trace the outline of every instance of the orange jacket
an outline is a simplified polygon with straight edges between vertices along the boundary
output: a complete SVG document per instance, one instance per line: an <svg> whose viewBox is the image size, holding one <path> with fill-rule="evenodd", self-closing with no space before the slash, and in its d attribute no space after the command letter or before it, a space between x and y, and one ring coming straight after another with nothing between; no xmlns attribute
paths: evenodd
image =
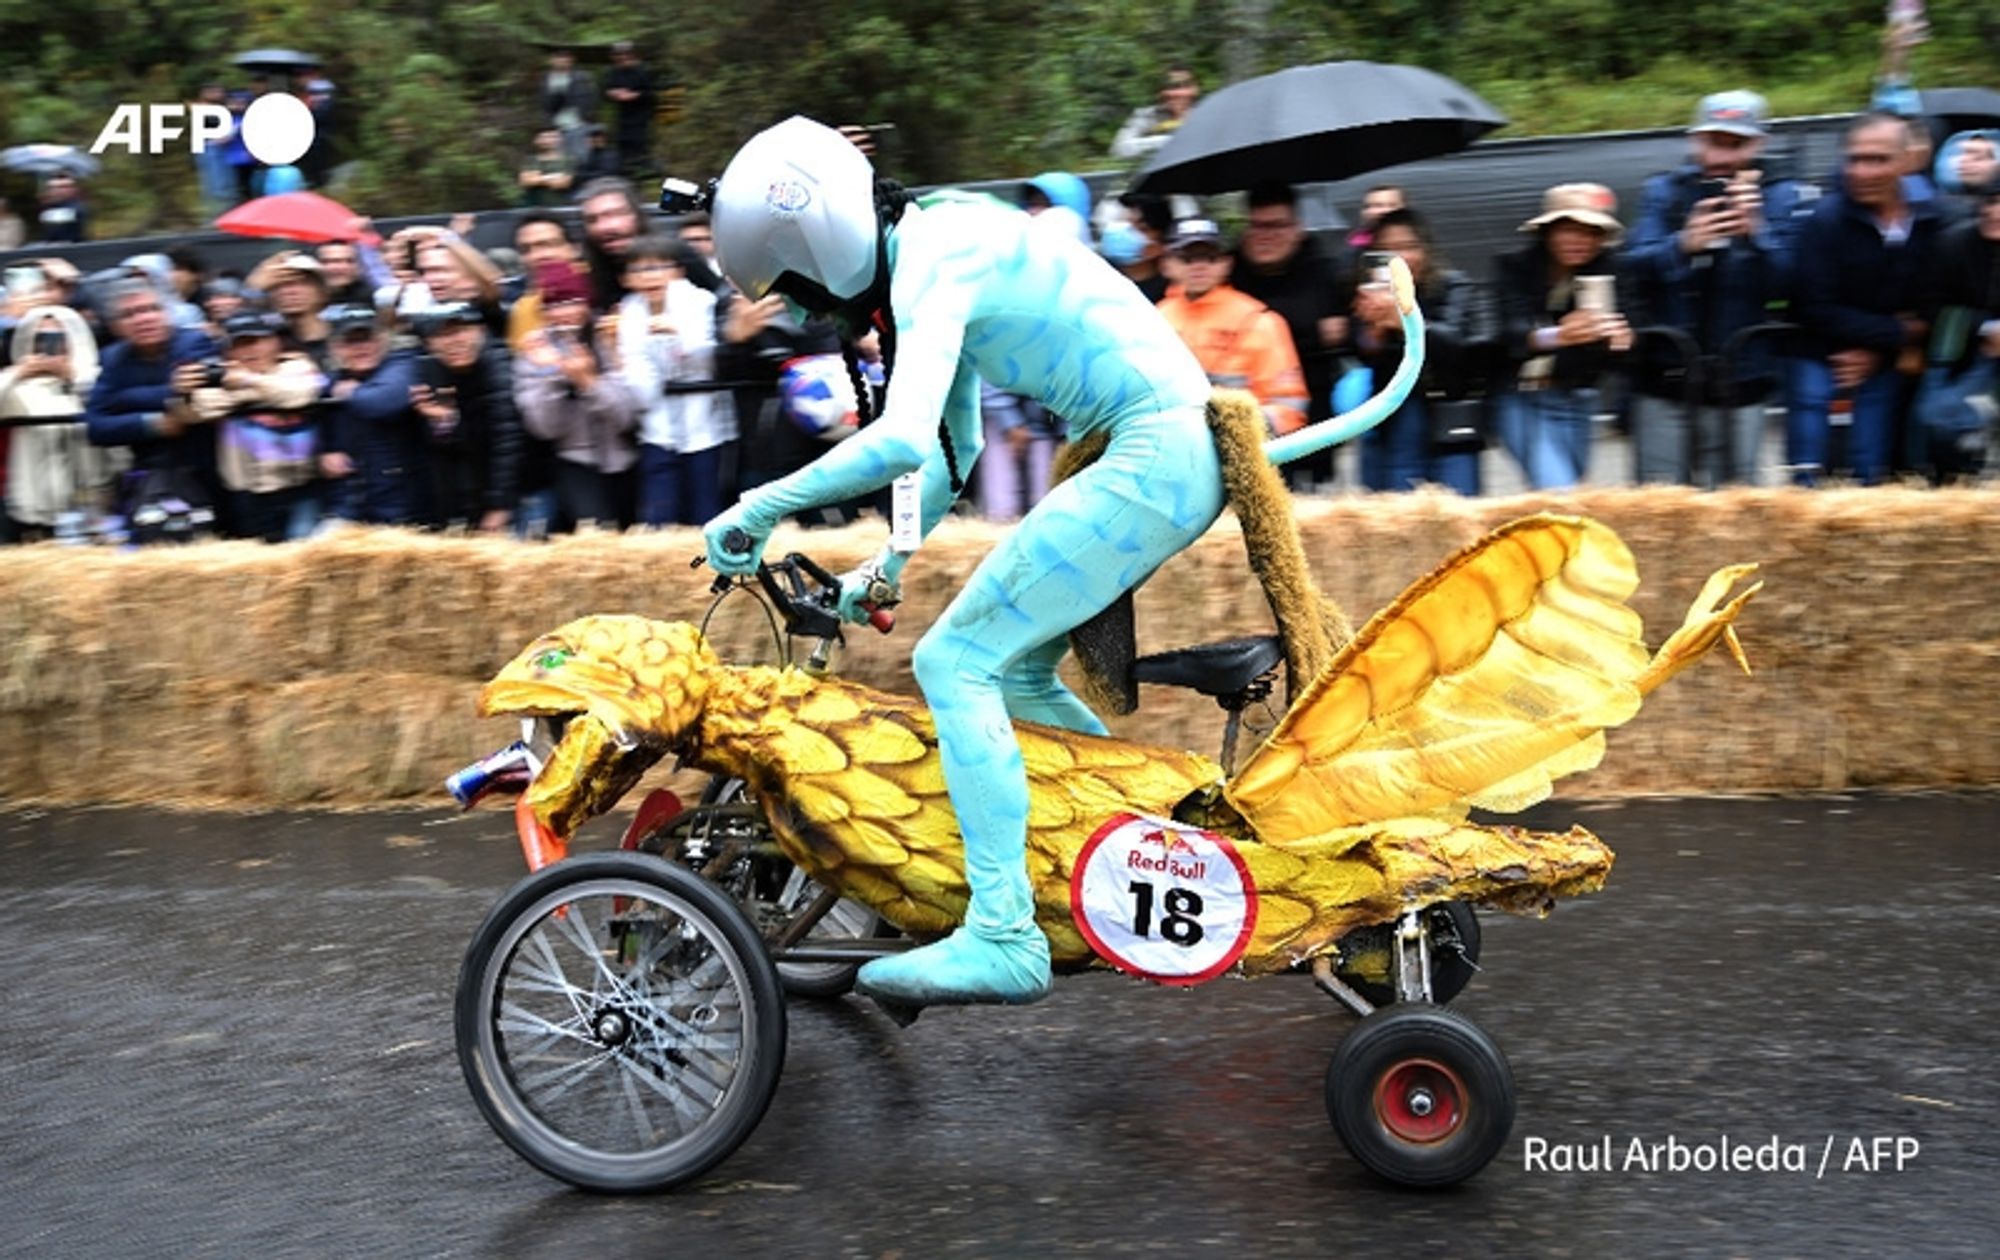
<svg viewBox="0 0 2000 1260"><path fill-rule="evenodd" d="M1192 351L1215 386L1248 389L1257 397L1275 434L1285 434L1305 426L1308 394L1289 328L1283 318L1259 301L1226 284L1219 284L1198 299L1189 299L1180 285L1173 287L1157 307Z"/></svg>

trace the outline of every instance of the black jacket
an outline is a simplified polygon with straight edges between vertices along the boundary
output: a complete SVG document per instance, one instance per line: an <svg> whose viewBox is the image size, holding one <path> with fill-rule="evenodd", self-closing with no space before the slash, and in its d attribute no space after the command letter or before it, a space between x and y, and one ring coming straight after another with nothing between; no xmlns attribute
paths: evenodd
<svg viewBox="0 0 2000 1260"><path fill-rule="evenodd" d="M1936 307L1936 274L1933 265L1942 223L1934 201L1911 201L1908 239L1898 246L1886 243L1870 212L1840 191L1822 198L1802 229L1798 240L1796 319L1804 327L1803 348L1808 355L1821 358L1843 349L1864 348L1893 357L1905 341L1899 314L1928 319Z"/></svg>
<svg viewBox="0 0 2000 1260"><path fill-rule="evenodd" d="M1977 222L1955 224L1942 235L1936 260L1938 316L1932 342L1931 362L1948 364L1962 371L1981 353L1978 329L1987 321L2000 319L2000 242L1990 241L1979 235Z"/></svg>
<svg viewBox="0 0 2000 1260"><path fill-rule="evenodd" d="M628 67L614 67L607 73L603 85L605 90L629 89L639 93L638 99L630 102L614 102L616 124L615 133L621 141L643 142L653 120L657 99L654 77L650 69L641 64ZM636 147L632 143L620 147Z"/></svg>
<svg viewBox="0 0 2000 1260"><path fill-rule="evenodd" d="M432 483L432 515L439 523L474 522L487 510L515 510L521 490L522 431L513 392L511 355L498 339L489 338L477 361L463 372L453 372L428 356L418 367L418 382L453 388L459 413L457 425L443 433L427 425Z"/></svg>
<svg viewBox="0 0 2000 1260"><path fill-rule="evenodd" d="M1550 296L1549 258L1539 239L1521 251L1499 259L1497 293L1500 312L1500 333L1503 352L1516 367L1540 355L1527 344L1533 330L1555 325L1575 308L1575 289L1573 284L1558 301ZM1615 360L1606 343L1602 341L1554 350L1556 363L1549 384L1554 387L1576 388L1594 385ZM1607 248L1575 274L1580 275L1615 275L1612 252Z"/></svg>
<svg viewBox="0 0 2000 1260"><path fill-rule="evenodd" d="M1478 287L1458 271L1445 271L1419 285L1417 296L1425 322L1425 366L1417 388L1424 395L1459 398L1480 382L1493 341L1491 308ZM1404 340L1399 329L1378 341L1370 332L1357 329L1356 340L1362 362L1374 371L1377 389L1384 385L1400 363Z"/></svg>
<svg viewBox="0 0 2000 1260"><path fill-rule="evenodd" d="M735 390L734 399L738 417L740 461L748 482L781 476L806 466L828 449L824 442L807 434L785 416L776 388L785 361L800 356L840 352L840 340L831 325L816 320L802 327L785 318L766 327L747 343L732 343L718 338L716 369L720 379L758 381L757 387Z"/></svg>
<svg viewBox="0 0 2000 1260"><path fill-rule="evenodd" d="M1331 415L1330 403L1337 350L1321 346L1319 320L1347 315L1351 286L1343 285L1339 267L1324 253L1315 237L1307 236L1289 261L1277 272L1259 272L1239 251L1231 272L1230 284L1280 313L1289 327L1309 393L1308 419L1315 422Z"/></svg>

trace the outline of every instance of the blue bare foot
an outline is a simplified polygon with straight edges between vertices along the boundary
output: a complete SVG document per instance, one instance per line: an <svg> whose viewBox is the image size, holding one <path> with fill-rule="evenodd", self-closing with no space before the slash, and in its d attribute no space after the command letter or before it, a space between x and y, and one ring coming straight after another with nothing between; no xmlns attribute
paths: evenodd
<svg viewBox="0 0 2000 1260"><path fill-rule="evenodd" d="M907 953L871 961L859 971L856 990L883 1003L915 1007L957 1004L1027 1004L1044 998L1052 987L1048 942L1038 929L1030 929L1008 940L996 941L974 935L962 927L943 940Z"/></svg>

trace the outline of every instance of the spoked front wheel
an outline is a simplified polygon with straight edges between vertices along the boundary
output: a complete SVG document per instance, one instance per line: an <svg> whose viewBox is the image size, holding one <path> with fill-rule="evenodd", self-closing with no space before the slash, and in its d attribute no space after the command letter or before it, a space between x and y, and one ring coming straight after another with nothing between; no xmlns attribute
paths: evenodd
<svg viewBox="0 0 2000 1260"><path fill-rule="evenodd" d="M1502 1148L1511 1130L1516 1106L1512 1071L1497 1046L1475 1023L1451 1011L1427 1004L1405 1003L1379 1009L1364 1019L1342 1042L1329 1067L1325 1088L1327 1111L1337 1134L1355 1159L1390 1182L1413 1187L1441 1187L1461 1182L1483 1168Z"/></svg>
<svg viewBox="0 0 2000 1260"><path fill-rule="evenodd" d="M569 857L520 882L492 909L476 935L461 968L455 1005L457 1048L465 1076L479 1109L507 1144L542 1171L583 1188L621 1193L666 1189L699 1176L730 1154L755 1129L775 1092L786 1048L786 1011L780 984L759 936L727 896L661 858L623 851Z"/></svg>

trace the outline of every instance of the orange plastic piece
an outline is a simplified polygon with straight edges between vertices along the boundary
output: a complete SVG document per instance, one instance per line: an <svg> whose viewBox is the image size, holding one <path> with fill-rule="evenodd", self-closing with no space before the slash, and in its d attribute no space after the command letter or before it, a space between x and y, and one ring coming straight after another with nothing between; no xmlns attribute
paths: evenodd
<svg viewBox="0 0 2000 1260"><path fill-rule="evenodd" d="M517 833L527 865L532 874L561 859L567 855L567 842L544 825L535 814L526 796L517 801L515 812Z"/></svg>

